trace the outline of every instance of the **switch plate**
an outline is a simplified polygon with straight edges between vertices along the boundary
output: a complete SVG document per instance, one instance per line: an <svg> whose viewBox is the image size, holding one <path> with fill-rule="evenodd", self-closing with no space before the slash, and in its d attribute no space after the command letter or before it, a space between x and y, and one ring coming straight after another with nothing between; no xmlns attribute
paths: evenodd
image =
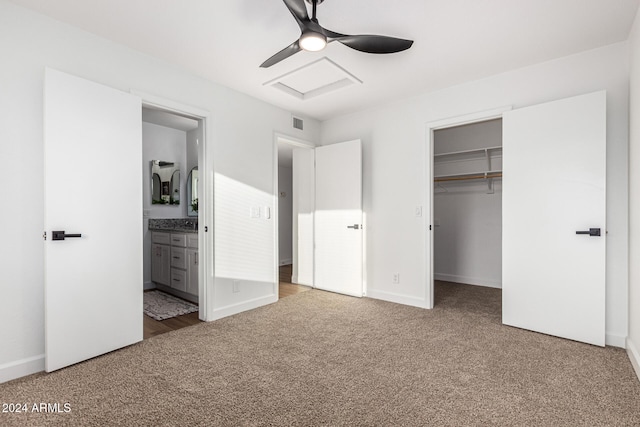
<svg viewBox="0 0 640 427"><path fill-rule="evenodd" d="M421 206L417 206L415 210L415 216L418 217L422 217L423 213L423 207Z"/></svg>
<svg viewBox="0 0 640 427"><path fill-rule="evenodd" d="M250 211L250 217L253 218L260 218L261 214L260 209L260 207L252 207Z"/></svg>

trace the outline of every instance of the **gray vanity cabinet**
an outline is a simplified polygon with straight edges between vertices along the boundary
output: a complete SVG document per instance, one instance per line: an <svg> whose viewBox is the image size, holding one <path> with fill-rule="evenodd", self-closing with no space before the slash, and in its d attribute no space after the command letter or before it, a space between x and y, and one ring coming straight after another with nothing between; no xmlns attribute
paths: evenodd
<svg viewBox="0 0 640 427"><path fill-rule="evenodd" d="M152 231L152 281L167 286L178 291L193 295L198 295L198 233L187 233Z"/></svg>

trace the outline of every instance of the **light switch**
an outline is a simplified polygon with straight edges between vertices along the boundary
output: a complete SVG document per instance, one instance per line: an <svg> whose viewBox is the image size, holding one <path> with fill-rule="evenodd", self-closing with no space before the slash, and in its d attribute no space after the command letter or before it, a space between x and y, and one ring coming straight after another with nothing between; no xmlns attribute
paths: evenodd
<svg viewBox="0 0 640 427"><path fill-rule="evenodd" d="M264 207L265 217L266 219L270 219L271 217L271 211L270 207L266 206L268 207Z"/></svg>
<svg viewBox="0 0 640 427"><path fill-rule="evenodd" d="M423 207L421 206L417 206L415 210L415 216L418 217L422 217L423 213Z"/></svg>
<svg viewBox="0 0 640 427"><path fill-rule="evenodd" d="M259 207L252 207L250 213L250 217L253 218L260 218L261 214L260 209Z"/></svg>

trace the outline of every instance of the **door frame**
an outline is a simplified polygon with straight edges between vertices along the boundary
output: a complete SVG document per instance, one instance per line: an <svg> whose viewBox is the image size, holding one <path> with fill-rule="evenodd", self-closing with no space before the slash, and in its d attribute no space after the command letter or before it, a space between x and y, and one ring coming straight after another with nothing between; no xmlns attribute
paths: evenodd
<svg viewBox="0 0 640 427"><path fill-rule="evenodd" d="M214 175L213 166L208 160L213 144L212 130L213 115L210 111L177 102L172 100L136 90L131 90L131 93L140 97L142 101L142 107L151 107L158 108L171 113L188 116L200 121L203 127L202 131L203 135L201 154L198 159L199 166L202 174L200 194L205 194L204 203L199 204L198 225L199 229L198 238L198 258L205 262L199 262L198 277L199 320L204 321L214 320L214 279L215 275L214 250Z"/></svg>
<svg viewBox="0 0 640 427"><path fill-rule="evenodd" d="M279 167L279 143L283 143L296 148L310 149L314 149L318 146L312 142L294 137L278 132L274 132L273 145L273 203L272 201L274 216L273 214L274 258L274 276L275 280L274 289L274 294L279 300L279 282L280 280L279 273L279 202L278 204L279 192L278 167ZM296 258L295 254L292 254L292 260ZM297 234L291 237L295 238Z"/></svg>
<svg viewBox="0 0 640 427"><path fill-rule="evenodd" d="M425 146L426 157L425 161L428 166L428 170L425 175L426 179L425 186L425 199L428 204L428 222L425 228L427 235L425 239L425 249L427 256L424 275L426 279L425 288L425 308L432 309L434 305L434 222L433 218L434 177L434 131L501 118L505 112L512 110L513 107L509 105L492 109L441 119L427 123L425 135L426 142Z"/></svg>

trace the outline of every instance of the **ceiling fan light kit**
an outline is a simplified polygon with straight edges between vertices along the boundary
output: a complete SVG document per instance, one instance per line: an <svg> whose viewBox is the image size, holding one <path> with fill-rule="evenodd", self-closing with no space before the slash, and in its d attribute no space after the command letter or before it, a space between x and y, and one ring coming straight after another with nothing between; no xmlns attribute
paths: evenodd
<svg viewBox="0 0 640 427"><path fill-rule="evenodd" d="M305 4L305 0L282 0L289 10L300 27L301 33L300 38L265 61L260 67L267 68L289 57L302 50L311 51L320 51L329 43L337 41L350 48L367 53L380 54L395 53L409 49L414 41L379 35L349 35L337 33L321 27L316 17L316 7L324 0L306 0L312 7L312 18L309 17Z"/></svg>
<svg viewBox="0 0 640 427"><path fill-rule="evenodd" d="M327 37L320 33L313 31L309 31L302 34L299 40L299 44L302 49L308 51L313 51L311 52L319 51L325 48L327 44Z"/></svg>

